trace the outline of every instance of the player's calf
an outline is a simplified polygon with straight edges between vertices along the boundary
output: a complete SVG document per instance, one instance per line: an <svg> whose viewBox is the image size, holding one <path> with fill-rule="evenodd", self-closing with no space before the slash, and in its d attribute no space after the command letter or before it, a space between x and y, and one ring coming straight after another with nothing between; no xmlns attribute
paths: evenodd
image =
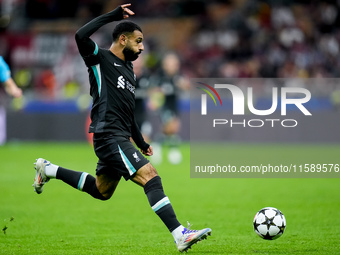
<svg viewBox="0 0 340 255"><path fill-rule="evenodd" d="M38 194L42 193L44 184L46 184L49 180L54 178L59 179L73 187L81 191L87 192L89 194L93 197L97 199L104 200L108 200L113 194L106 195L102 195L99 191L96 185L96 180L97 179L85 172L79 172L63 168L59 166L53 164L45 159L39 158L35 164L36 174L33 186L35 190Z"/></svg>

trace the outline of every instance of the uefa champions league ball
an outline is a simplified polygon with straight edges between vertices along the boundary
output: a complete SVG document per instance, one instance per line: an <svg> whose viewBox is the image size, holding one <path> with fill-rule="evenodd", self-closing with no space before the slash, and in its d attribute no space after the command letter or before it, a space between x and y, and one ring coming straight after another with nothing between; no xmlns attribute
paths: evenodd
<svg viewBox="0 0 340 255"><path fill-rule="evenodd" d="M286 225L286 221L285 217L280 210L277 209L272 207L265 207L256 213L256 214L253 221L254 232L262 238L268 240L273 240L279 238L284 232Z"/></svg>

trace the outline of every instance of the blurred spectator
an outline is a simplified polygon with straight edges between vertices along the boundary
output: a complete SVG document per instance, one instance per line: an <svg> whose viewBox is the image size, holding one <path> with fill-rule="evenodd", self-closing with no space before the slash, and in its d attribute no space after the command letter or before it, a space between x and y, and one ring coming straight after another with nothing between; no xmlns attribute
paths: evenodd
<svg viewBox="0 0 340 255"><path fill-rule="evenodd" d="M210 2L207 6L208 11L205 16L199 17L198 22L200 22L194 35L195 40L193 54L188 56L193 64L193 73L201 74L201 63L207 63L211 66L217 66L219 70L218 77L244 77L244 69L252 68L250 75L254 77L297 77L303 72L303 76L312 77L321 76L326 77L335 77L339 75L339 41L340 37L339 24L339 1L243 1L244 5L235 0L231 3ZM214 70L208 70L204 77L214 77ZM200 53L195 55L195 51Z"/></svg>

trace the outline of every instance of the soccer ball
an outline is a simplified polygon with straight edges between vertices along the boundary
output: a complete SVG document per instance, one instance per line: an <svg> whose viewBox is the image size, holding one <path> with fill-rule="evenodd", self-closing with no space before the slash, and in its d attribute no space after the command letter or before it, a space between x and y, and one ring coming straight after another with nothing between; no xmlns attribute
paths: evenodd
<svg viewBox="0 0 340 255"><path fill-rule="evenodd" d="M280 210L277 209L272 207L265 207L256 213L253 222L254 231L262 238L268 240L273 240L279 238L283 233L285 229L286 225L286 221L285 217Z"/></svg>

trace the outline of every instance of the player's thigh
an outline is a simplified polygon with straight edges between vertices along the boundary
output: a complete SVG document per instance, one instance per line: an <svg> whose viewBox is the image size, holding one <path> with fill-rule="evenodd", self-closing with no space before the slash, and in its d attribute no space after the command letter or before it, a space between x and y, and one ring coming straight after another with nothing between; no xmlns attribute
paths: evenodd
<svg viewBox="0 0 340 255"><path fill-rule="evenodd" d="M143 187L147 182L159 174L157 172L156 170L152 165L150 162L148 163L139 169L138 170L135 175L131 178L132 181Z"/></svg>
<svg viewBox="0 0 340 255"><path fill-rule="evenodd" d="M112 196L117 187L119 183L120 179L114 178L112 176L105 174L101 174L96 176L96 185L99 191L103 196L108 197L108 198Z"/></svg>
<svg viewBox="0 0 340 255"><path fill-rule="evenodd" d="M123 137L119 137L111 135L107 135L102 138L95 137L94 142L94 146L96 154L99 159L97 165L96 175L106 174L114 178L120 179L120 177L124 177L125 180L128 180L135 176L138 170L149 163L149 160L132 144L130 140Z"/></svg>

